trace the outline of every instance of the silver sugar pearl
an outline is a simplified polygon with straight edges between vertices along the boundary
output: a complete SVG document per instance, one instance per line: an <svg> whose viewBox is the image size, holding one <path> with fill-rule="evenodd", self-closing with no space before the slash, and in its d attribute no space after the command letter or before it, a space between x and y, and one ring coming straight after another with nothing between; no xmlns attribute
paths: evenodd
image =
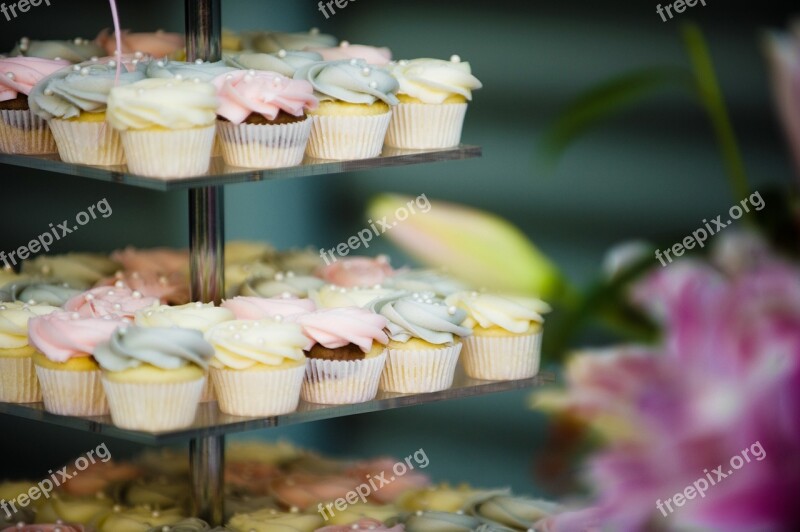
<svg viewBox="0 0 800 532"><path fill-rule="evenodd" d="M461 57L458 55L455 54L451 56L450 61L453 63L460 63L461 61Z"/></svg>

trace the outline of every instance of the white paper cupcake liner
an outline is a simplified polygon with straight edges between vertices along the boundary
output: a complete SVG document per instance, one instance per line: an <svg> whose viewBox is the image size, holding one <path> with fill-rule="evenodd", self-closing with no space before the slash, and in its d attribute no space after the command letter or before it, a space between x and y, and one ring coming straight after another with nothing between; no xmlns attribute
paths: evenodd
<svg viewBox="0 0 800 532"><path fill-rule="evenodd" d="M29 110L0 110L0 152L15 154L45 154L57 152L57 147L47 123Z"/></svg>
<svg viewBox="0 0 800 532"><path fill-rule="evenodd" d="M381 378L380 387L382 391L401 393L427 393L445 390L452 386L462 344L457 343L451 346L435 349L419 350L389 349L386 367Z"/></svg>
<svg viewBox="0 0 800 532"><path fill-rule="evenodd" d="M504 337L471 336L464 339L465 347L462 359L464 368L467 375L472 378L484 380L517 380L533 377L538 373L540 365L540 359L543 330L538 333L527 335Z"/></svg>
<svg viewBox="0 0 800 532"><path fill-rule="evenodd" d="M117 427L128 430L138 430L152 432L175 430L191 426L194 421L199 401L206 379L206 377L192 381L175 383L139 383L117 382L102 377L102 383L108 398L112 420Z"/></svg>
<svg viewBox="0 0 800 532"><path fill-rule="evenodd" d="M446 104L438 105L409 103L401 103L394 108L391 122L387 133L386 145L404 149L441 149L453 147L459 145L468 104Z"/></svg>
<svg viewBox="0 0 800 532"><path fill-rule="evenodd" d="M215 134L215 126L169 131L121 131L120 135L128 165L128 169L131 173L147 177L170 178L190 177L204 174L208 171Z"/></svg>
<svg viewBox="0 0 800 532"><path fill-rule="evenodd" d="M218 121L217 125L222 153L226 163L233 166L256 168L277 168L295 166L302 162L310 134L313 122L312 118L308 118L302 122L276 125L266 125L245 124L235 125L229 122Z"/></svg>
<svg viewBox="0 0 800 532"><path fill-rule="evenodd" d="M217 400L216 392L213 386L213 382L209 374L206 380L199 403L204 403L213 402Z"/></svg>
<svg viewBox="0 0 800 532"><path fill-rule="evenodd" d="M77 371L55 370L36 365L35 370L41 386L45 410L53 414L71 416L98 416L108 414L109 410L108 405L101 381L101 371Z"/></svg>
<svg viewBox="0 0 800 532"><path fill-rule="evenodd" d="M6 357L0 356L0 402L13 403L29 403L40 402L42 398L41 390L31 356L15 357Z"/></svg>
<svg viewBox="0 0 800 532"><path fill-rule="evenodd" d="M243 371L220 369L212 367L210 371L220 410L224 413L237 416L262 417L281 415L295 411L298 407L301 388L305 372L305 365L294 368L277 370Z"/></svg>
<svg viewBox="0 0 800 532"><path fill-rule="evenodd" d="M380 155L392 115L391 111L382 115L368 116L312 116L313 124L311 135L306 152L310 157L333 160L352 160L376 157Z"/></svg>
<svg viewBox="0 0 800 532"><path fill-rule="evenodd" d="M378 356L354 361L340 361L313 359L309 359L305 379L302 390L302 397L305 401L321 404L352 404L370 401L376 397L380 379L388 356L385 351Z"/></svg>
<svg viewBox="0 0 800 532"><path fill-rule="evenodd" d="M125 156L118 132L105 122L85 122L55 119L51 119L48 123L58 148L59 155L62 160L69 163L104 166L121 165L125 164Z"/></svg>

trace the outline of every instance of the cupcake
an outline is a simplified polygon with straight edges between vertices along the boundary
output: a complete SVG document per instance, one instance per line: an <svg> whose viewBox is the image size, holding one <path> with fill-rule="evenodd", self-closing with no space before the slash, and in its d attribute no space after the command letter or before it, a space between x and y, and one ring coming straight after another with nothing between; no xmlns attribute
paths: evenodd
<svg viewBox="0 0 800 532"><path fill-rule="evenodd" d="M330 308L353 307L368 308L370 304L377 300L390 297L396 297L405 294L406 291L384 288L380 285L376 285L370 288L364 288L358 287L348 288L336 285L327 285L317 290L311 290L308 297L321 309Z"/></svg>
<svg viewBox="0 0 800 532"><path fill-rule="evenodd" d="M227 525L236 532L313 532L323 525L323 518L316 514L303 514L298 512L286 513L277 511L273 509L265 509L247 514L240 514L233 517Z"/></svg>
<svg viewBox="0 0 800 532"><path fill-rule="evenodd" d="M64 304L64 310L75 313L82 317L103 318L107 317L128 318L133 318L136 312L145 309L154 307L159 303L157 298L144 296L139 292L123 287L98 287L74 296Z"/></svg>
<svg viewBox="0 0 800 532"><path fill-rule="evenodd" d="M385 285L390 288L412 292L431 292L440 297L446 297L454 293L468 290L468 286L461 282L446 275L446 274L431 270L407 270L398 272L385 282Z"/></svg>
<svg viewBox="0 0 800 532"><path fill-rule="evenodd" d="M431 482L427 475L415 470L410 470L405 474L396 478L393 482L380 488L370 495L370 499L381 504L387 504L395 502L404 493L424 487L429 486ZM355 463L346 469L345 474L361 481L366 481L372 477L379 478L385 475L391 475L392 469L398 461L393 458L381 458Z"/></svg>
<svg viewBox="0 0 800 532"><path fill-rule="evenodd" d="M89 288L102 279L114 273L120 267L105 255L93 253L68 253L60 255L41 255L32 260L25 261L22 265L22 272L32 276L48 279L56 279L60 282L68 283L72 288Z"/></svg>
<svg viewBox="0 0 800 532"><path fill-rule="evenodd" d="M237 297L223 302L222 307L231 311L235 316L237 320L251 320L274 319L294 319L301 315L316 311L316 305L310 299L301 299L290 296L288 297L269 298L251 297Z"/></svg>
<svg viewBox="0 0 800 532"><path fill-rule="evenodd" d="M177 250L169 248L160 248L138 249L131 246L111 253L110 260L114 262L117 268L121 265L124 271L134 271L142 273L155 273L159 275L167 275L173 273L181 273L188 276L190 267L189 250Z"/></svg>
<svg viewBox="0 0 800 532"><path fill-rule="evenodd" d="M338 475L326 475L302 473L279 476L271 482L270 491L280 503L289 508L297 508L303 511L314 510L320 501L333 501L346 496L348 492L353 491L359 486L360 481L346 476Z"/></svg>
<svg viewBox="0 0 800 532"><path fill-rule="evenodd" d="M472 292L460 292L449 296L446 300L447 304L466 310L467 316L464 325L473 329L473 335L465 341L463 362L467 375L473 378L488 380L515 380L533 377L539 370L541 346L544 320L542 314L550 310L547 304L537 299L517 297L507 297L491 294Z"/></svg>
<svg viewBox="0 0 800 532"><path fill-rule="evenodd" d="M112 88L119 85L125 85L145 79L143 68L136 68L135 64L127 63L117 78L116 62L112 60L105 63L84 63L54 74L35 86L29 97L31 110L42 119L47 120L56 142L61 160L70 163L108 166L126 164L118 133L106 123L106 107L108 96Z"/></svg>
<svg viewBox="0 0 800 532"><path fill-rule="evenodd" d="M88 39L78 38L70 40L32 40L23 36L8 56L12 57L18 56L39 58L53 60L62 60L72 63L79 63L106 55L102 48Z"/></svg>
<svg viewBox="0 0 800 532"><path fill-rule="evenodd" d="M263 297L268 298L287 295L302 298L308 297L310 291L324 286L324 281L316 277L305 275L296 275L290 271L285 273L280 272L269 278L254 277L241 286L240 296L248 296Z"/></svg>
<svg viewBox="0 0 800 532"><path fill-rule="evenodd" d="M143 327L154 327L158 328L177 327L197 330L204 333L216 325L236 319L234 314L226 308L217 307L212 303L196 302L178 306L163 305L152 308L143 309L137 312L134 317L135 325Z"/></svg>
<svg viewBox="0 0 800 532"><path fill-rule="evenodd" d="M298 405L301 387L305 373L306 361L303 348L308 342L299 325L268 320L254 321L233 321L215 326L206 333L207 340L214 346L215 355L211 363L211 375L218 398L220 410L228 414L240 416L275 416L295 411Z"/></svg>
<svg viewBox="0 0 800 532"><path fill-rule="evenodd" d="M12 58L0 58L0 153L21 154L43 154L56 152L56 146L51 133L46 123L31 111L28 96L35 85L44 78L69 65L68 61L21 57Z"/></svg>
<svg viewBox="0 0 800 532"><path fill-rule="evenodd" d="M334 36L320 33L318 29L314 28L307 32L288 33L282 32L257 32L252 35L247 35L245 40L248 41L246 47L259 52L268 53L279 52L280 50L295 51L300 51L307 50L311 48L322 48L335 46L337 40Z"/></svg>
<svg viewBox="0 0 800 532"><path fill-rule="evenodd" d="M552 502L508 495L497 495L486 500L476 502L472 507L468 509L468 513L486 522L493 523L515 530L527 530L533 528L534 524L550 516L564 511L564 507Z"/></svg>
<svg viewBox="0 0 800 532"><path fill-rule="evenodd" d="M351 44L347 41L342 41L337 47L321 48L313 48L309 51L315 52L321 55L324 61L336 61L357 59L365 61L368 64L374 66L386 66L392 61L392 53L390 49L385 47L376 47L364 45Z"/></svg>
<svg viewBox="0 0 800 532"><path fill-rule="evenodd" d="M315 403L328 404L352 404L373 400L377 394L378 385L386 360L385 344L389 341L384 331L388 322L385 318L365 309L350 307L321 310L296 318L308 340L306 349L309 362L302 394L304 400Z"/></svg>
<svg viewBox="0 0 800 532"><path fill-rule="evenodd" d="M458 56L453 56L450 61L431 59L417 59L409 61L402 61L390 67L390 71L399 82L398 96L400 103L395 109L386 139L386 145L404 149L440 149L454 147L460 143L464 120L469 102L472 98L472 91L482 87L481 82L472 75L469 63L461 61Z"/></svg>
<svg viewBox="0 0 800 532"><path fill-rule="evenodd" d="M391 108L399 102L394 94L398 88L398 82L385 69L369 67L365 61L354 59L349 61L319 62L301 67L295 74L295 79L308 81L312 84L321 103L318 109L310 113L315 121L307 152L309 156L321 159L350 160L377 157L381 151L392 114Z"/></svg>
<svg viewBox="0 0 800 532"><path fill-rule="evenodd" d="M94 352L94 356L103 371L102 381L108 400L113 422L118 428L155 432L180 429L192 425L205 383L208 363L213 354L213 349L200 332L188 329L172 328L147 328L131 326L117 329L109 341L98 345Z"/></svg>
<svg viewBox="0 0 800 532"><path fill-rule="evenodd" d="M185 45L183 34L165 32L161 30L154 32L131 32L123 30L120 36L122 47L121 53L125 54L138 52L155 57L164 57L169 56L174 57L181 54ZM110 29L103 29L95 39L95 43L104 49L107 56L115 55L117 51L116 35Z"/></svg>
<svg viewBox="0 0 800 532"><path fill-rule="evenodd" d="M381 390L400 393L424 393L444 390L452 386L459 355L462 348L461 338L470 335L470 329L460 326L467 316L466 311L453 307L448 307L443 301L435 299L432 294L414 293L414 294L380 300L373 303L370 308L388 320L389 343L387 364L381 379Z"/></svg>
<svg viewBox="0 0 800 532"><path fill-rule="evenodd" d="M295 166L302 162L311 130L312 122L305 113L317 108L319 103L314 94L313 87L307 81L290 79L276 72L249 70L239 70L215 77L211 82L217 89L220 102L217 112L219 119L217 123L222 152L226 163L233 166L272 168Z"/></svg>
<svg viewBox="0 0 800 532"><path fill-rule="evenodd" d="M17 301L33 305L38 304L49 305L55 307L61 307L71 298L81 293L81 291L70 287L67 283L58 283L53 280L49 281L33 279L27 279L8 283L0 289L0 301L7 302L12 302Z"/></svg>
<svg viewBox="0 0 800 532"><path fill-rule="evenodd" d="M108 98L107 119L113 128L119 131L130 171L141 176L174 178L201 175L208 171L215 134L215 113L218 103L214 86L208 83L174 79L146 79L132 84L113 88Z"/></svg>
<svg viewBox="0 0 800 532"><path fill-rule="evenodd" d="M343 287L370 287L384 283L396 273L390 264L388 256L382 255L376 258L364 257L356 257L346 258L319 268L316 273L320 278L329 283Z"/></svg>
<svg viewBox="0 0 800 532"><path fill-rule="evenodd" d="M30 319L58 311L58 308L45 305L32 305L16 302L0 303L0 402L21 403L41 402L41 390L36 375L32 359L35 349L30 346L28 338L28 324Z"/></svg>
<svg viewBox="0 0 800 532"><path fill-rule="evenodd" d="M243 53L229 57L225 60L228 65L238 69L276 72L284 76L293 78L298 68L316 62L322 61L323 57L319 53L308 51L295 51L279 50L278 52L270 53L252 53L254 52Z"/></svg>
<svg viewBox="0 0 800 532"><path fill-rule="evenodd" d="M36 506L36 523L56 523L60 522L81 523L89 527L94 527L113 512L114 504L113 500L109 497L93 495L80 497L64 495L56 492L51 497Z"/></svg>
<svg viewBox="0 0 800 532"><path fill-rule="evenodd" d="M140 293L144 297L157 298L162 304L177 305L183 305L190 302L190 286L188 277L181 273L159 274L152 271L139 272L133 271L119 271L113 276L98 281L97 286L123 288Z"/></svg>
<svg viewBox="0 0 800 532"><path fill-rule="evenodd" d="M92 355L97 345L107 340L116 329L126 323L119 319L81 318L78 314L67 312L56 312L31 319L28 325L29 342L37 351L33 356L37 376L41 385L45 409L52 414L79 416L95 416L108 414L108 406L101 382L101 370Z"/></svg>

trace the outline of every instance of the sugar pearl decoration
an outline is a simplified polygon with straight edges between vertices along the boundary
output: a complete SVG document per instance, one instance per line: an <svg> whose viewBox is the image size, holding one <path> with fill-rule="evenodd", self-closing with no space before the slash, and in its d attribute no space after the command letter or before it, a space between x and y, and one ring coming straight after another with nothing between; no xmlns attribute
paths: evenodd
<svg viewBox="0 0 800 532"><path fill-rule="evenodd" d="M345 48L349 47L350 45L351 44L347 41L345 40L340 42L340 47Z"/></svg>
<svg viewBox="0 0 800 532"><path fill-rule="evenodd" d="M461 57L458 55L455 54L451 56L450 61L453 63L460 63L461 61Z"/></svg>
<svg viewBox="0 0 800 532"><path fill-rule="evenodd" d="M60 61L62 59L59 57L54 57L55 62L56 61Z"/></svg>
<svg viewBox="0 0 800 532"><path fill-rule="evenodd" d="M312 35L318 35L320 32L319 28L315 27L312 27L309 32Z"/></svg>
<svg viewBox="0 0 800 532"><path fill-rule="evenodd" d="M53 95L53 91L50 89L45 89L44 91L44 95L48 96L52 96Z"/></svg>
<svg viewBox="0 0 800 532"><path fill-rule="evenodd" d="M83 76L85 76L89 74L89 70L87 67L83 67L82 69L81 67L80 74Z"/></svg>
<svg viewBox="0 0 800 532"><path fill-rule="evenodd" d="M278 51L277 56L281 58L285 58L287 55L287 51L284 49L282 49Z"/></svg>
<svg viewBox="0 0 800 532"><path fill-rule="evenodd" d="M183 76L180 74L176 74L174 77L174 79L179 81L183 80Z"/></svg>
<svg viewBox="0 0 800 532"><path fill-rule="evenodd" d="M158 60L156 63L158 67L164 67L165 65L164 61Z"/></svg>
<svg viewBox="0 0 800 532"><path fill-rule="evenodd" d="M362 75L367 76L369 76L371 73L372 72L370 68L368 67L364 67L362 70Z"/></svg>
<svg viewBox="0 0 800 532"><path fill-rule="evenodd" d="M377 89L378 85L379 84L375 81L373 81L369 83L369 87L373 89Z"/></svg>
<svg viewBox="0 0 800 532"><path fill-rule="evenodd" d="M140 59L142 58L144 54L140 51L136 51L134 54L134 56L136 59Z"/></svg>
<svg viewBox="0 0 800 532"><path fill-rule="evenodd" d="M112 60L111 59L108 63L108 66L111 67L116 67L116 61Z"/></svg>
<svg viewBox="0 0 800 532"><path fill-rule="evenodd" d="M91 301L95 299L95 297L94 295L90 293L91 294L86 294L85 299L87 301Z"/></svg>
<svg viewBox="0 0 800 532"><path fill-rule="evenodd" d="M89 59L93 62L97 62L99 58L97 56L93 56Z"/></svg>
<svg viewBox="0 0 800 532"><path fill-rule="evenodd" d="M204 63L203 59L196 59L195 62L195 64L200 65Z"/></svg>
<svg viewBox="0 0 800 532"><path fill-rule="evenodd" d="M354 66L358 66L359 62L357 59L351 59L350 62L351 65Z"/></svg>
<svg viewBox="0 0 800 532"><path fill-rule="evenodd" d="M81 67L78 65L73 65L72 70L75 71L80 71Z"/></svg>
<svg viewBox="0 0 800 532"><path fill-rule="evenodd" d="M14 81L15 77L14 73L10 72L8 72L7 74L6 72L6 77Z"/></svg>
<svg viewBox="0 0 800 532"><path fill-rule="evenodd" d="M457 308L454 306L450 306L447 310L449 315L455 315L457 312Z"/></svg>

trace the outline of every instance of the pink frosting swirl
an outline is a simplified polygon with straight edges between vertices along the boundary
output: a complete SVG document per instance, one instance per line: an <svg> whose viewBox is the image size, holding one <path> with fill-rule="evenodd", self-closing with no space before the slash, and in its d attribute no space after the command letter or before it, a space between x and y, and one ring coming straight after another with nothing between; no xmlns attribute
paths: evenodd
<svg viewBox="0 0 800 532"><path fill-rule="evenodd" d="M395 478L391 482L384 484L380 489L375 491L371 496L374 501L384 504L392 503L407 491L429 486L431 482L428 476L418 471L410 470L401 476L395 475L392 469L398 461L391 458L380 458L358 463L347 469L345 474L365 483L369 477L390 479Z"/></svg>
<svg viewBox="0 0 800 532"><path fill-rule="evenodd" d="M311 349L316 343L330 349L334 349L353 344L357 345L365 353L370 351L375 341L381 344L387 344L389 340L384 330L389 321L384 317L366 309L353 307L338 308L319 310L312 313L299 316L296 320L301 326L305 335L309 338L310 342L306 349Z"/></svg>
<svg viewBox="0 0 800 532"><path fill-rule="evenodd" d="M183 273L172 273L164 275L160 275L152 271L141 272L129 271L120 271L115 276L100 280L96 285L97 287L106 286L115 286L119 288L127 288L140 293L144 296L158 298L163 304L174 305L182 305L190 302L190 286L188 278Z"/></svg>
<svg viewBox="0 0 800 532"><path fill-rule="evenodd" d="M91 529L84 527L83 525L58 523L56 524L31 524L27 525L23 524L19 524L3 529L2 532L87 532Z"/></svg>
<svg viewBox="0 0 800 532"><path fill-rule="evenodd" d="M143 273L148 272L163 275L174 273L189 273L189 255L188 250L175 250L167 248L137 249L132 247L127 248L113 252L111 256L112 260L122 265L123 270Z"/></svg>
<svg viewBox="0 0 800 532"><path fill-rule="evenodd" d="M376 258L364 257L355 257L338 260L332 264L320 267L315 274L327 282L344 287L371 286L381 284L396 273L386 256L380 256Z"/></svg>
<svg viewBox="0 0 800 532"><path fill-rule="evenodd" d="M338 47L324 48L315 48L308 50L321 54L325 61L332 61L356 59L364 59L369 65L382 66L388 65L392 59L392 53L390 49L385 47L377 47L353 44L343 41Z"/></svg>
<svg viewBox="0 0 800 532"><path fill-rule="evenodd" d="M240 124L252 113L259 114L269 120L274 120L281 111L294 116L303 116L306 110L316 109L319 105L312 86L308 81L291 79L275 72L248 70L250 71L239 70L218 76L210 81L217 88L220 104L216 113L235 124Z"/></svg>
<svg viewBox="0 0 800 532"><path fill-rule="evenodd" d="M122 53L131 53L140 52L157 57L169 56L185 47L183 34L160 31L150 33L133 33L123 29L121 36ZM114 55L117 47L114 32L108 29L103 29L94 40L98 45L104 48L109 55Z"/></svg>
<svg viewBox="0 0 800 532"><path fill-rule="evenodd" d="M368 518L364 518L352 524L346 525L333 525L317 529L315 532L351 532L355 529L362 530L397 532L402 532L405 530L405 526L401 524L396 525L393 527L389 528L380 521L375 519Z"/></svg>
<svg viewBox="0 0 800 532"><path fill-rule="evenodd" d="M33 87L40 81L51 74L71 64L65 60L53 60L30 57L13 57L0 59L0 102L15 99L20 94L29 95Z"/></svg>
<svg viewBox="0 0 800 532"><path fill-rule="evenodd" d="M68 494L76 496L89 496L106 491L109 486L115 483L123 482L133 480L141 476L142 472L137 466L126 463L116 463L111 461L107 462L98 462L91 465L79 474L68 480L62 485L62 489Z"/></svg>
<svg viewBox="0 0 800 532"><path fill-rule="evenodd" d="M322 476L299 473L276 478L271 484L271 493L283 504L290 507L295 507L303 510L315 507L320 501L333 501L344 496L358 486L361 482L345 476Z"/></svg>
<svg viewBox="0 0 800 532"><path fill-rule="evenodd" d="M238 461L225 464L225 485L235 489L242 490L252 495L260 496L268 494L271 481L280 475L280 471L278 466L257 461L250 460L246 461Z"/></svg>
<svg viewBox="0 0 800 532"><path fill-rule="evenodd" d="M159 298L145 296L141 293L126 287L98 287L79 294L68 300L64 305L64 309L69 312L74 312L83 317L103 318L107 316L115 316L132 318L137 311L159 304Z"/></svg>
<svg viewBox="0 0 800 532"><path fill-rule="evenodd" d="M291 297L262 298L258 297L237 297L224 301L221 306L233 312L237 320L260 320L280 316L284 318L295 318L300 315L314 312L316 308L315 304L309 299L302 299Z"/></svg>
<svg viewBox="0 0 800 532"><path fill-rule="evenodd" d="M82 318L77 313L65 312L56 312L51 314L34 318L29 321L28 332L30 344L50 360L59 363L65 363L72 358L90 356L98 344L108 341L115 330L126 322L120 318Z"/></svg>

